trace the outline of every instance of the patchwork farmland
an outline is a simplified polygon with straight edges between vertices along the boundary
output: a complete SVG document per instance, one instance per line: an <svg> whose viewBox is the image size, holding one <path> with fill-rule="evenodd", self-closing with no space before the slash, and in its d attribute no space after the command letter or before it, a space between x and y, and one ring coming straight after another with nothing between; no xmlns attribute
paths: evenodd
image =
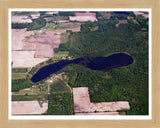
<svg viewBox="0 0 160 128"><path fill-rule="evenodd" d="M12 12L11 23L12 21L11 38L11 61L12 73L11 80L12 100L11 104L12 110L12 115L73 115L77 116L86 115L148 115L148 57L148 19L149 15L148 12L143 12L139 11L133 12L120 12L120 14L108 11L95 12L89 11L69 11L65 12L57 11L40 11L30 12L19 11L15 12ZM105 71L100 71L99 66L112 65L112 60L102 65L103 58L109 55L113 55L115 53L125 52L133 58L134 62L135 63L117 68L113 64L113 69ZM79 58L83 58L82 62L93 65L94 69L87 67L71 63L57 71L49 73L44 70L42 74L47 76L35 83L32 78L42 68L57 63L61 66L66 62L78 59ZM95 63L91 63L92 56L95 58L101 58ZM124 62L124 58L122 58L122 62ZM56 67L49 70L56 69Z"/></svg>
<svg viewBox="0 0 160 128"><path fill-rule="evenodd" d="M41 103L38 101L12 101L11 105L12 109L12 115L24 115L28 114L26 115L30 114L34 115L35 114L42 114L46 112L48 108L48 101L44 101L43 104L39 104Z"/></svg>
<svg viewBox="0 0 160 128"><path fill-rule="evenodd" d="M73 88L74 105L74 109L76 113L77 115L77 113L83 115L83 113L86 113L85 115L87 115L88 112L88 115L90 115L90 112L92 116L94 112L97 112L97 116L99 111L100 112L104 112L99 114L102 115L100 114L105 115L105 114L110 115L117 115L119 114L115 111L126 109L130 109L129 102L127 101L108 102L95 103L91 103L90 101L89 92L87 87L82 87L78 88ZM106 111L108 112L110 113L106 113Z"/></svg>

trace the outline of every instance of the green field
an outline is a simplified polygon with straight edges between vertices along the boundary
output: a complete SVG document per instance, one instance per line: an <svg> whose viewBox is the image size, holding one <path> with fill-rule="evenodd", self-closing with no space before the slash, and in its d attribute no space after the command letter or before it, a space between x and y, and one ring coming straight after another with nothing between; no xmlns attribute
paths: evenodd
<svg viewBox="0 0 160 128"><path fill-rule="evenodd" d="M61 39L61 43L65 43L69 41L69 37L70 33L68 32L66 33L62 33L61 36L60 41Z"/></svg>
<svg viewBox="0 0 160 128"><path fill-rule="evenodd" d="M51 95L53 93L61 93L68 92L66 93L70 92L70 90L65 83L65 82L59 79L57 80L50 85L50 91Z"/></svg>
<svg viewBox="0 0 160 128"><path fill-rule="evenodd" d="M27 68L12 68L12 73L25 73L29 70Z"/></svg>
<svg viewBox="0 0 160 128"><path fill-rule="evenodd" d="M54 58L57 58L66 57L70 54L69 53L68 51L59 51L58 53L54 53Z"/></svg>
<svg viewBox="0 0 160 128"><path fill-rule="evenodd" d="M29 101L38 100L39 98L39 100L43 99L44 96L42 95L26 95L28 96L22 95L12 95L12 101Z"/></svg>
<svg viewBox="0 0 160 128"><path fill-rule="evenodd" d="M28 74L24 73L12 73L12 80L18 79L22 79L26 78L26 75Z"/></svg>

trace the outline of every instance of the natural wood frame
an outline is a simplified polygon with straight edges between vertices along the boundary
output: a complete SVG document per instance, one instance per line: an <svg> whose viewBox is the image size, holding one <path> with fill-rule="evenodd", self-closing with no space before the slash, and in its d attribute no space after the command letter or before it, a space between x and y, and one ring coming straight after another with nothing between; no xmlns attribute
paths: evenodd
<svg viewBox="0 0 160 128"><path fill-rule="evenodd" d="M157 49L160 47L159 43L160 41L160 15L159 17L160 11L160 0L114 0L116 1L108 0L89 0L91 1L81 0L42 0L0 0L0 84L1 88L0 91L0 128L9 128L13 127L20 128L24 128L31 127L29 128L41 127L45 127L52 128L50 127L78 128L85 127L89 128L100 127L104 128L108 127L117 128L129 127L136 128L156 128L160 127L160 117L159 119L160 113L160 82L159 75L160 69L158 64L160 63L160 59L158 58L160 54L160 50ZM8 8L151 8L152 10L152 119L150 120L9 120L8 117L8 40Z"/></svg>

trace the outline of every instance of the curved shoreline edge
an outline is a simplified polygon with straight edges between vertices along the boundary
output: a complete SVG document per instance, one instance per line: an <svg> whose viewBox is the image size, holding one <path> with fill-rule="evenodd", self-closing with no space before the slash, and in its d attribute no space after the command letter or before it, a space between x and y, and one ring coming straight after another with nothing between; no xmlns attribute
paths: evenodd
<svg viewBox="0 0 160 128"><path fill-rule="evenodd" d="M88 59L92 58L91 59L101 58L105 57L103 58L106 59L113 56L114 55L123 54L128 56L131 62L130 63L126 65L123 65L119 64L121 65L114 67L116 68L131 65L129 64L134 64L135 62L135 61L132 57L128 52L115 52L117 53L113 53L105 56L100 57L86 56L74 58L70 60L66 59L67 60L62 60L55 62L52 63L44 66L39 69L33 74L31 78L30 77L31 82L35 83L45 79L51 75L52 74L62 69L66 66L70 64L77 64L81 65L80 63L78 62L86 61L88 61L84 59ZM61 69L60 67L57 71L50 73L49 74L49 75L42 79L38 81L34 82L33 78L37 75L37 73L46 67L51 67L49 66L55 65L57 64L58 66L58 62L59 63L63 62L61 63L65 62L67 64L61 64L63 65ZM102 71L104 69L94 69L90 68L92 70L98 70ZM82 66L89 68L90 67L85 66L83 64ZM74 61L79 61L77 62L72 62ZM89 63L90 65L89 61L87 64ZM112 67L111 69L113 69Z"/></svg>

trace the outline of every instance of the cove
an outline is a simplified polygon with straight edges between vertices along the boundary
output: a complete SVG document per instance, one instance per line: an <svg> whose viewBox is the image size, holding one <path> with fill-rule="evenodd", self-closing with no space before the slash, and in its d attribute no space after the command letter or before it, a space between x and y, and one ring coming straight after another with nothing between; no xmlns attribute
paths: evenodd
<svg viewBox="0 0 160 128"><path fill-rule="evenodd" d="M66 66L70 64L76 64L81 65L88 68L92 70L107 71L111 69L120 67L129 65L133 63L133 59L129 54L125 53L115 53L105 57L91 57L87 56L85 57L81 57L71 60L62 60L58 62L56 62L52 64L50 64L41 68L32 76L31 81L34 83L38 82L48 77L52 74L57 72L58 71L62 69Z"/></svg>

